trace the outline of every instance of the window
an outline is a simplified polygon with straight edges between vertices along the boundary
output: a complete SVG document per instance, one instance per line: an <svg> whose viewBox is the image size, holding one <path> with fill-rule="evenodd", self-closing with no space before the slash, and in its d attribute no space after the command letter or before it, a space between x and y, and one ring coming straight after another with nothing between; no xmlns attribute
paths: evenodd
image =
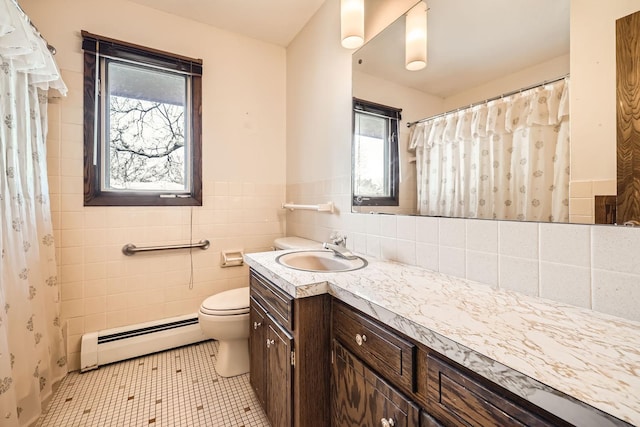
<svg viewBox="0 0 640 427"><path fill-rule="evenodd" d="M398 206L399 167L398 148L398 123L401 118L401 110L394 108L353 98L353 123L354 127L353 144L353 206Z"/></svg>
<svg viewBox="0 0 640 427"><path fill-rule="evenodd" d="M85 205L151 206L156 205L202 205L201 152L201 89L202 61L142 47L92 34L83 31L84 69L84 141Z"/></svg>

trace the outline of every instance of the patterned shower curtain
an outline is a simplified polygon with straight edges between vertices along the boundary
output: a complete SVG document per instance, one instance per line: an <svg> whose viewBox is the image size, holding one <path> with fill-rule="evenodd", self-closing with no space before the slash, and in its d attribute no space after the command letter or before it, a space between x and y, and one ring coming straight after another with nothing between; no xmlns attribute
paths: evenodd
<svg viewBox="0 0 640 427"><path fill-rule="evenodd" d="M508 97L461 110L415 124L411 129L409 149L416 152L418 213L422 215L536 221L569 222L569 78Z"/></svg>
<svg viewBox="0 0 640 427"><path fill-rule="evenodd" d="M42 403L52 392L52 385L66 374L66 359L59 318L59 291L56 276L55 248L52 228L46 164L47 104L47 89L55 88L64 95L66 90L53 59L44 41L35 32L24 13L13 0L0 0L0 425L4 427L24 426L34 422L41 413Z"/></svg>

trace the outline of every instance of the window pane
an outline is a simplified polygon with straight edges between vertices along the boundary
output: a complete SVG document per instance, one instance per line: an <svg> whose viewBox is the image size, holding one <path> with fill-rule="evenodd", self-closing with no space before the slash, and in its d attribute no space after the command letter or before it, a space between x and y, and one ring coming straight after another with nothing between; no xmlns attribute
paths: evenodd
<svg viewBox="0 0 640 427"><path fill-rule="evenodd" d="M106 102L108 107L107 112L106 140L109 144L105 148L105 174L103 184L105 190L164 191L182 192L189 191L187 152L188 137L186 133L187 105L187 85L185 76L147 68L110 61L107 65L108 84Z"/></svg>
<svg viewBox="0 0 640 427"><path fill-rule="evenodd" d="M354 194L358 196L373 197L390 197L388 174L388 130L387 125L388 119L356 112L355 117L354 152Z"/></svg>

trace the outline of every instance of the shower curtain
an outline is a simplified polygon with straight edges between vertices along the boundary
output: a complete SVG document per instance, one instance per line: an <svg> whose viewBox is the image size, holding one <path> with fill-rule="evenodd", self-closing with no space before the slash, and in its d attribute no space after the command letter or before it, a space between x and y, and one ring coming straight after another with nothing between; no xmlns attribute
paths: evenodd
<svg viewBox="0 0 640 427"><path fill-rule="evenodd" d="M47 89L52 88L64 95L66 90L54 61L44 41L30 24L25 14L13 0L0 0L0 425L4 427L24 426L34 422L42 411L42 402L52 393L52 385L66 374L66 360L59 318L59 291L56 278L55 249L52 228L46 165L47 103Z"/></svg>
<svg viewBox="0 0 640 427"><path fill-rule="evenodd" d="M415 124L411 129L409 149L416 152L418 213L422 215L535 221L569 222L569 82L567 78L557 82L454 112Z"/></svg>

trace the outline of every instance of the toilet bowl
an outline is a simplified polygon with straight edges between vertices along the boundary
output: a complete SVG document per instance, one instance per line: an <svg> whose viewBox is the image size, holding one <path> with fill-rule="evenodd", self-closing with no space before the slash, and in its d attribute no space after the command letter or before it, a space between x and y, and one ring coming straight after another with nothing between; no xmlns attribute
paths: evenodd
<svg viewBox="0 0 640 427"><path fill-rule="evenodd" d="M223 377L231 377L249 372L250 365L249 360L248 339L249 335L249 305L250 301L249 286L218 293L206 298L202 303L198 313L199 325L204 335L219 342L218 356L215 365L216 372ZM275 249L322 249L322 243L298 237L285 237L274 240Z"/></svg>
<svg viewBox="0 0 640 427"><path fill-rule="evenodd" d="M219 341L219 348L215 368L217 373L224 377L231 377L249 372L249 352L248 348L249 326L249 287L244 287L214 294L203 301L198 313L199 324L202 331L205 336Z"/></svg>

